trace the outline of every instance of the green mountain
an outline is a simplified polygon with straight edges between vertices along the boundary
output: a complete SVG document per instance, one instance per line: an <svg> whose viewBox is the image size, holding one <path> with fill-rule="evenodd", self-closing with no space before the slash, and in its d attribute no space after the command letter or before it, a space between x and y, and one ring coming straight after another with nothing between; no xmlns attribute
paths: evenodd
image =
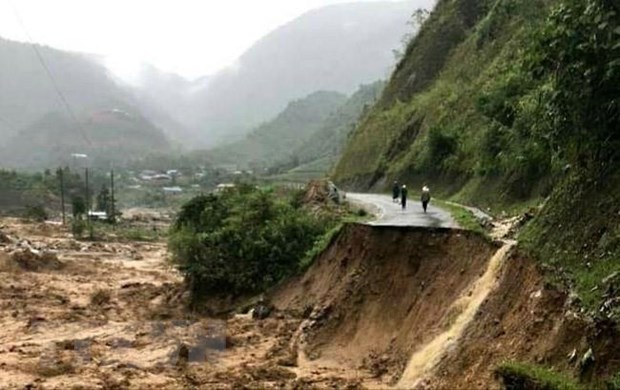
<svg viewBox="0 0 620 390"><path fill-rule="evenodd" d="M347 137L353 130L358 120L365 110L369 109L379 97L384 84L381 80L371 84L363 85L343 104L326 119L319 130L313 134L306 142L295 150L292 154L297 157L300 163L306 163L327 157L334 157L340 154L346 142Z"/></svg>
<svg viewBox="0 0 620 390"><path fill-rule="evenodd" d="M98 155L121 156L120 149L137 154L146 154L152 148L160 149L168 143L161 130L144 118L138 104L127 87L115 80L94 56L57 50L44 46L35 46L44 62L44 67L32 45L0 39L0 138L0 149L4 146L0 159L0 164L14 166L45 167L49 163L56 163L62 148L62 153L89 150ZM124 138L129 145L123 145L118 140ZM88 145L84 138L88 138L93 145ZM127 115L114 115L121 112Z"/></svg>
<svg viewBox="0 0 620 390"><path fill-rule="evenodd" d="M36 169L55 166L71 165L72 153L88 154L91 166L109 167L112 162L117 165L134 160L149 153L169 150L168 142L162 131L142 116L115 109L98 111L79 119L77 123L62 112L54 112L44 115L9 139L6 146L2 149L2 160L6 166Z"/></svg>
<svg viewBox="0 0 620 390"><path fill-rule="evenodd" d="M441 0L416 37L411 41L378 102L358 125L334 171L334 178L342 185L365 189L385 189L393 178L420 188L425 181L438 193L459 201L485 207L498 214L503 210L522 210L526 204L543 204L522 234L521 247L552 269L555 278L568 283L592 310L598 310L605 288L599 285L604 278L620 270L620 215L618 194L620 190L620 19L620 7L617 2L604 0Z"/></svg>
<svg viewBox="0 0 620 390"><path fill-rule="evenodd" d="M371 84L363 85L342 104L338 107L323 121L318 130L306 138L302 144L292 151L287 151L286 155L280 157L280 161L269 168L272 174L286 173L286 177L295 177L295 181L304 181L310 178L324 176L338 159L347 141L348 137L353 131L359 119L374 103L378 98L384 86L384 82L378 81Z"/></svg>
<svg viewBox="0 0 620 390"><path fill-rule="evenodd" d="M292 102L278 115L274 119L259 126L243 139L234 143L209 151L212 160L222 163L232 163L243 168L251 168L257 170L262 170L280 160L302 145L311 135L320 130L323 123L332 113L346 101L346 96L338 92L318 91L304 98Z"/></svg>

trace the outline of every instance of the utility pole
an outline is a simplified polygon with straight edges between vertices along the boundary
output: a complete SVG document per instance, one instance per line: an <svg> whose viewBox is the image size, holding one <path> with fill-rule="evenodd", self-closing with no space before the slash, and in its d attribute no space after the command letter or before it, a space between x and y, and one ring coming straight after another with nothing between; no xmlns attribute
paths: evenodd
<svg viewBox="0 0 620 390"><path fill-rule="evenodd" d="M61 167L59 170L60 189L61 197L62 217L62 222L64 226L66 224L65 209L65 201L64 180L64 168Z"/></svg>
<svg viewBox="0 0 620 390"><path fill-rule="evenodd" d="M110 180L111 178L111 214L110 218L112 218L112 223L114 224L116 223L115 218L115 198L114 177L114 171L115 170L111 169Z"/></svg>
<svg viewBox="0 0 620 390"><path fill-rule="evenodd" d="M85 169L85 174L86 196L86 208L87 226L89 231L90 239L93 239L93 231L90 213L91 209L91 203L89 187L89 171L87 166Z"/></svg>

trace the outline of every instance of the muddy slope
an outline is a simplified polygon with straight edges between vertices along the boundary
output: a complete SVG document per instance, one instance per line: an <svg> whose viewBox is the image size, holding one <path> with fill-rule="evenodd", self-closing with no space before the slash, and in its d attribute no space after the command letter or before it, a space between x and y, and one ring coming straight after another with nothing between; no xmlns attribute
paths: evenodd
<svg viewBox="0 0 620 390"><path fill-rule="evenodd" d="M572 372L575 377L588 382L593 386L602 385L601 380L620 369L620 335L612 324L587 320L578 313L579 309L574 298L560 292L545 282L535 263L519 254L515 254L506 261L499 281L499 285L480 308L475 321L466 331L457 347L435 370L435 376L428 382L434 388L447 388L457 384L462 388L480 388L492 383L499 387L493 372L497 364L507 360L527 361L554 367L566 372ZM578 362L590 347L596 359L593 365L582 370Z"/></svg>
<svg viewBox="0 0 620 390"><path fill-rule="evenodd" d="M475 234L457 230L348 225L304 275L281 286L271 297L278 310L306 318L293 340L298 345L300 367L321 366L339 370L343 375L361 379L362 386L370 388L500 388L500 383L493 373L497 365L506 360L527 361L571 372L585 382L594 385L602 378L618 370L620 338L613 325L585 320L574 299L547 284L536 264L510 249L514 243L494 244ZM579 368L579 360L592 347L596 362L585 370Z"/></svg>
<svg viewBox="0 0 620 390"><path fill-rule="evenodd" d="M279 309L303 313L313 318L304 331L305 349L309 359L319 359L325 363L338 361L351 368L363 368L393 384L402 372L412 352L444 331L459 314L452 305L485 270L488 261L498 248L476 234L457 230L383 227L374 227L362 225L349 225L315 263L304 276L281 287L273 296L274 303Z"/></svg>

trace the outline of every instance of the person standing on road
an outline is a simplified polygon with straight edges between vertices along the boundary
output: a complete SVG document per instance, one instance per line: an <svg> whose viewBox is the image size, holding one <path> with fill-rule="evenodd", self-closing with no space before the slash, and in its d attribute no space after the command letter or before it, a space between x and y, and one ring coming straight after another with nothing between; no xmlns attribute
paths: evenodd
<svg viewBox="0 0 620 390"><path fill-rule="evenodd" d="M398 203L399 201L400 193L400 189L399 185L397 181L394 181L393 188L392 186L393 203Z"/></svg>
<svg viewBox="0 0 620 390"><path fill-rule="evenodd" d="M407 198L408 191L406 185L403 185L401 191L400 189L401 200L401 204L403 212L406 208Z"/></svg>
<svg viewBox="0 0 620 390"><path fill-rule="evenodd" d="M430 190L425 184L422 189L421 201L424 212L425 214L427 211L427 207L431 199Z"/></svg>

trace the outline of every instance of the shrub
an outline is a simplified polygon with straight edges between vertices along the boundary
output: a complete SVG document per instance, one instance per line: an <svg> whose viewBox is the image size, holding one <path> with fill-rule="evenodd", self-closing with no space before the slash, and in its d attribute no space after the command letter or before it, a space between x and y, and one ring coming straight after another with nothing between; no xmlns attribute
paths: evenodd
<svg viewBox="0 0 620 390"><path fill-rule="evenodd" d="M446 130L439 127L433 127L429 129L428 138L428 146L426 158L422 166L431 172L441 172L445 160L456 153L457 149L457 140L455 136L448 134Z"/></svg>
<svg viewBox="0 0 620 390"><path fill-rule="evenodd" d="M42 222L48 219L48 215L45 209L42 205L31 205L26 207L25 216L28 219L38 222Z"/></svg>
<svg viewBox="0 0 620 390"><path fill-rule="evenodd" d="M220 195L211 194L194 198L183 206L170 232L169 245L173 259L188 280L194 300L205 294L239 294L260 292L273 285L282 279L298 271L300 260L322 234L332 226L332 221L325 217L316 216L292 204L290 197L281 199L272 192L244 185Z"/></svg>
<svg viewBox="0 0 620 390"><path fill-rule="evenodd" d="M86 224L83 220L79 219L74 219L71 226L72 228L72 233L75 239L76 238L81 238L86 228Z"/></svg>

